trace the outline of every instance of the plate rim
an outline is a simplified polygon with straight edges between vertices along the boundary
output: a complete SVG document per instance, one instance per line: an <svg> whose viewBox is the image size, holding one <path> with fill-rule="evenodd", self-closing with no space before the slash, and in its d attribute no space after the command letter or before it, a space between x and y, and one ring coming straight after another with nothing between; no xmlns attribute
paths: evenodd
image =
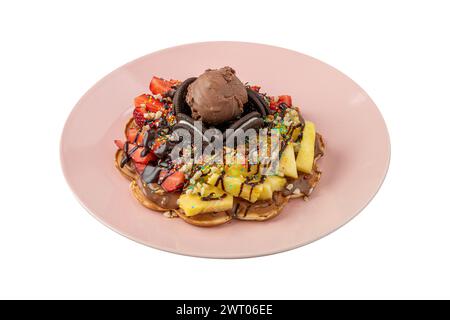
<svg viewBox="0 0 450 320"><path fill-rule="evenodd" d="M145 246L154 249L183 256L210 259L243 259L263 257L271 255L284 253L308 245L325 237L345 226L362 212L373 200L380 190L389 172L392 149L389 130L384 117L377 105L362 87L349 76L331 65L321 60L304 53L291 49L264 43L243 41L202 41L196 42L186 43L157 50L146 54L132 60L116 68L108 73L93 84L78 100L72 108L67 117L60 135L59 146L59 159L62 172L67 185L75 198L82 207L86 211L93 217L111 230L128 239ZM354 212L351 217L341 224L318 237L297 245L292 246L256 254L236 254L226 255L222 254L212 255L213 254L204 255L180 251L147 243L131 235L126 234L108 223L91 211L80 198L76 192L74 186L69 178L64 160L63 149L65 134L80 102L112 75L121 70L150 56L164 53L164 51L172 50L195 45L219 45L222 44L254 45L275 48L273 49L288 51L292 53L302 55L326 66L352 82L361 92L365 93L370 102L374 105L384 127L386 134L387 159L384 168L382 177L376 186L375 190L360 209Z"/></svg>

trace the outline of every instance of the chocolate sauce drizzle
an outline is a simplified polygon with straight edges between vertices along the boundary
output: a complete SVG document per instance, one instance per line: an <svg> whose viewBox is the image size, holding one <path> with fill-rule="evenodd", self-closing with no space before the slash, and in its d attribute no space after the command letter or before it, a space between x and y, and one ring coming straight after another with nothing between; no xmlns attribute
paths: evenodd
<svg viewBox="0 0 450 320"><path fill-rule="evenodd" d="M214 185L216 188L219 184L220 182L221 184L221 186L223 190L225 190L224 183L224 181L223 181L225 173L223 172L222 172L218 179L216 181Z"/></svg>
<svg viewBox="0 0 450 320"><path fill-rule="evenodd" d="M133 154L140 146L136 146L129 150L129 142L127 142L124 144L123 151L123 155L120 163L120 167L123 168L131 159L131 157Z"/></svg>
<svg viewBox="0 0 450 320"><path fill-rule="evenodd" d="M224 199L227 195L226 193L222 194L222 195L217 197L214 193L210 193L212 194L207 195L209 196L201 197L202 202L203 201L211 201Z"/></svg>

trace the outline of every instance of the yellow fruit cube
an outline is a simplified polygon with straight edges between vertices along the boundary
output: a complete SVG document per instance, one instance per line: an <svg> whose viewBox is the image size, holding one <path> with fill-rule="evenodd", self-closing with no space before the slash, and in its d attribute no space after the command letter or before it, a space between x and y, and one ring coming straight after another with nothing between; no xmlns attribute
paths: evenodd
<svg viewBox="0 0 450 320"><path fill-rule="evenodd" d="M233 196L225 193L218 188L213 187L209 186L210 187L204 188L208 190L203 197L198 194L182 194L179 199L179 206L184 212L188 216L192 216L203 213L216 212L220 212L228 210L232 208L233 204ZM206 200L209 194L212 199Z"/></svg>
<svg viewBox="0 0 450 320"><path fill-rule="evenodd" d="M272 192L279 191L283 190L284 186L286 185L287 181L285 178L277 176L267 176L266 179L265 183L266 183L270 184Z"/></svg>
<svg viewBox="0 0 450 320"><path fill-rule="evenodd" d="M236 197L241 193L241 187L242 183L246 180L241 176L239 177L229 176L228 175L224 177L224 183L225 191L230 194Z"/></svg>
<svg viewBox="0 0 450 320"><path fill-rule="evenodd" d="M245 199L251 202L255 202L259 199L263 188L263 184L261 183L255 184L249 185L251 184L246 184L244 183L242 191L240 197Z"/></svg>
<svg viewBox="0 0 450 320"><path fill-rule="evenodd" d="M303 133L303 137L300 143L300 148L298 154L297 153L296 166L297 170L308 174L312 172L313 163L314 159L315 139L316 134L315 130L315 126L312 122L306 121L305 126Z"/></svg>
<svg viewBox="0 0 450 320"><path fill-rule="evenodd" d="M257 183L257 181L252 181L245 183L245 178L240 177L224 176L224 185L226 192L236 197L240 197L249 201L253 202L257 201L261 193L263 188L262 183Z"/></svg>
<svg viewBox="0 0 450 320"><path fill-rule="evenodd" d="M212 186L216 186L217 181L220 178L221 174L219 173L213 173L209 174L206 180L208 184ZM220 182L217 186L220 187Z"/></svg>
<svg viewBox="0 0 450 320"><path fill-rule="evenodd" d="M260 196L259 200L268 200L272 199L273 195L273 190L272 192L271 184L267 181L266 180L263 184L263 187Z"/></svg>
<svg viewBox="0 0 450 320"><path fill-rule="evenodd" d="M225 171L227 175L235 177L244 176L245 176L247 172L247 168L244 165L240 164L231 164L233 165L226 166Z"/></svg>
<svg viewBox="0 0 450 320"><path fill-rule="evenodd" d="M301 132L301 128L299 127L300 128L295 128L292 132L292 141L296 141L298 138Z"/></svg>
<svg viewBox="0 0 450 320"><path fill-rule="evenodd" d="M295 155L293 145L292 143L289 143L286 147L282 154L280 161L279 170L279 174L287 176L287 177L298 178L298 175L296 165Z"/></svg>

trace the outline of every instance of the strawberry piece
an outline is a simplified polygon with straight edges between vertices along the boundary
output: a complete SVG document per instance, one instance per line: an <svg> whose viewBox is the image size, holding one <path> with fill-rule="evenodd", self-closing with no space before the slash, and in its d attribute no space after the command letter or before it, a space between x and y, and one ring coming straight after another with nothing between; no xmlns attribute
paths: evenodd
<svg viewBox="0 0 450 320"><path fill-rule="evenodd" d="M139 147L136 151L133 152L131 156L133 160L137 163L146 164L150 162L151 161L155 161L157 158L152 152L148 153L145 157L141 157L141 153L144 149L143 147ZM132 150L135 146L136 145L130 144L129 146L129 150Z"/></svg>
<svg viewBox="0 0 450 320"><path fill-rule="evenodd" d="M278 97L278 104L283 103L284 103L288 106L291 107L292 105L292 99L290 95L282 95Z"/></svg>
<svg viewBox="0 0 450 320"><path fill-rule="evenodd" d="M153 143L151 150L154 151L158 149L158 147L163 143L159 140L155 140Z"/></svg>
<svg viewBox="0 0 450 320"><path fill-rule="evenodd" d="M147 165L146 164L138 163L134 163L135 168L138 173L138 174L142 174L144 170Z"/></svg>
<svg viewBox="0 0 450 320"><path fill-rule="evenodd" d="M129 142L128 147L128 153L129 151L131 157L135 163L145 164L145 165L151 161L153 161L157 160L157 157L152 153L154 152L150 152L144 157L142 157L141 154L144 149L144 147L138 147L135 151L136 145ZM119 149L123 149L124 147L124 142L123 142L119 140L114 140L114 142ZM132 153L130 152L133 151Z"/></svg>
<svg viewBox="0 0 450 320"><path fill-rule="evenodd" d="M148 111L152 112L156 112L164 109L164 103L157 99L153 96L148 94L143 94L135 98L134 102L135 106L135 108L142 110L142 112Z"/></svg>
<svg viewBox="0 0 450 320"><path fill-rule="evenodd" d="M136 108L139 108L146 104L150 98L150 95L148 94L142 94L134 99L134 103Z"/></svg>
<svg viewBox="0 0 450 320"><path fill-rule="evenodd" d="M146 119L145 118L144 116L145 108L135 108L134 113L133 111L133 116L136 123L139 127L143 127L145 124Z"/></svg>
<svg viewBox="0 0 450 320"><path fill-rule="evenodd" d="M268 96L269 100L269 108L274 111L277 111L277 108L278 104L274 101L274 97L272 96Z"/></svg>
<svg viewBox="0 0 450 320"><path fill-rule="evenodd" d="M114 140L114 142L119 149L123 149L124 145L124 142L120 140Z"/></svg>
<svg viewBox="0 0 450 320"><path fill-rule="evenodd" d="M167 192L172 192L180 189L183 187L185 179L184 173L180 172L181 171L176 171L166 178L165 179L163 183L161 185L163 189ZM164 174L162 170L161 175L163 175L167 174L167 171L164 172Z"/></svg>
<svg viewBox="0 0 450 320"><path fill-rule="evenodd" d="M137 143L138 145L142 145L144 136L144 133L139 131L137 128L129 128L127 132L127 141L131 143ZM139 135L139 136L136 135L140 134ZM137 141L136 139L137 136Z"/></svg>
<svg viewBox="0 0 450 320"><path fill-rule="evenodd" d="M167 94L172 88L172 86L173 86L180 82L176 80L165 80L161 78L157 77L154 76L151 81L149 87L151 92L156 95L160 94L163 96Z"/></svg>
<svg viewBox="0 0 450 320"><path fill-rule="evenodd" d="M146 110L152 112L163 111L164 109L164 103L157 99L156 99L152 96L150 96L146 103Z"/></svg>
<svg viewBox="0 0 450 320"><path fill-rule="evenodd" d="M254 85L255 86L250 86L250 88L254 91L259 92L261 88L260 86Z"/></svg>

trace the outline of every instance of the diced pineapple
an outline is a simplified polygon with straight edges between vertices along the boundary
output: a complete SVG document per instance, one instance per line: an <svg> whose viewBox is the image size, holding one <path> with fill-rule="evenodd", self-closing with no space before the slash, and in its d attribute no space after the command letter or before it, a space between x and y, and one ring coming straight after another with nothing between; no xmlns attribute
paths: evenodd
<svg viewBox="0 0 450 320"><path fill-rule="evenodd" d="M315 126L312 122L306 121L305 126L303 133L303 137L300 144L300 148L298 154L297 153L296 166L297 170L307 173L311 173L314 159L315 139L316 134L315 130Z"/></svg>
<svg viewBox="0 0 450 320"><path fill-rule="evenodd" d="M298 178L298 175L296 165L295 155L293 145L292 143L289 143L286 147L282 154L280 161L279 170L279 176L283 175L294 178Z"/></svg>
<svg viewBox="0 0 450 320"><path fill-rule="evenodd" d="M240 197L245 199L253 203L259 199L261 193L263 188L263 183L259 183L255 185L244 184L242 190Z"/></svg>
<svg viewBox="0 0 450 320"><path fill-rule="evenodd" d="M241 176L245 177L250 176L257 174L258 167L256 164L252 165L248 164L250 166L248 169L246 165L237 164L233 164L231 165L226 167L225 171L227 175L237 177Z"/></svg>
<svg viewBox="0 0 450 320"><path fill-rule="evenodd" d="M201 213L218 212L225 211L231 209L233 205L233 196L228 194L223 198L215 200L202 200L201 196L197 194L182 194L179 199L179 205L186 215L187 216L193 216ZM218 188L209 186L204 189L208 191L204 193L206 197L206 193L211 194L212 192L214 197L218 197L223 196L224 192Z"/></svg>
<svg viewBox="0 0 450 320"><path fill-rule="evenodd" d="M265 183L266 183L270 184L272 191L272 192L279 191L283 190L284 186L286 185L287 181L285 178L277 176L267 176L266 179Z"/></svg>
<svg viewBox="0 0 450 320"><path fill-rule="evenodd" d="M212 174L208 175L207 179L207 183L210 185L214 186L216 185L217 181L220 177L222 175L219 173L210 173ZM218 186L220 187L220 182Z"/></svg>
<svg viewBox="0 0 450 320"><path fill-rule="evenodd" d="M292 141L296 141L298 138L301 132L301 128L299 127L297 128L295 128L292 133Z"/></svg>
<svg viewBox="0 0 450 320"><path fill-rule="evenodd" d="M284 186L286 185L287 181L285 178L277 176L267 176L263 184L263 187L260 195L259 200L267 200L272 199L273 195L273 192L283 190Z"/></svg>
<svg viewBox="0 0 450 320"><path fill-rule="evenodd" d="M213 212L220 212L224 211L229 210L233 207L233 198L231 195L227 194L224 198L217 200L212 200L208 201L200 200L205 203L203 211L204 213Z"/></svg>
<svg viewBox="0 0 450 320"><path fill-rule="evenodd" d="M240 193L241 185L245 180L242 176L238 177L228 176L228 175L224 177L224 183L225 191L230 194L237 197Z"/></svg>
<svg viewBox="0 0 450 320"><path fill-rule="evenodd" d="M226 192L236 197L240 197L249 201L253 202L257 201L261 193L263 188L262 183L257 184L253 186L251 184L255 183L252 181L248 182L250 184L244 183L246 178L240 177L224 176L224 185Z"/></svg>
<svg viewBox="0 0 450 320"><path fill-rule="evenodd" d="M222 196L225 192L219 188L217 187L206 184L202 184L200 188L199 189L200 196L205 197L206 197L212 194L214 196Z"/></svg>
<svg viewBox="0 0 450 320"><path fill-rule="evenodd" d="M233 165L226 166L225 171L228 176L238 177L241 176L245 176L247 169L244 165L240 164L231 164Z"/></svg>
<svg viewBox="0 0 450 320"><path fill-rule="evenodd" d="M267 181L266 180L263 184L262 192L261 192L259 200L268 200L272 199L273 195L273 190L272 192L271 184Z"/></svg>
<svg viewBox="0 0 450 320"><path fill-rule="evenodd" d="M246 176L250 176L258 174L258 170L260 166L259 166L256 164L248 164L250 167L250 169L247 169L247 171L245 175Z"/></svg>

